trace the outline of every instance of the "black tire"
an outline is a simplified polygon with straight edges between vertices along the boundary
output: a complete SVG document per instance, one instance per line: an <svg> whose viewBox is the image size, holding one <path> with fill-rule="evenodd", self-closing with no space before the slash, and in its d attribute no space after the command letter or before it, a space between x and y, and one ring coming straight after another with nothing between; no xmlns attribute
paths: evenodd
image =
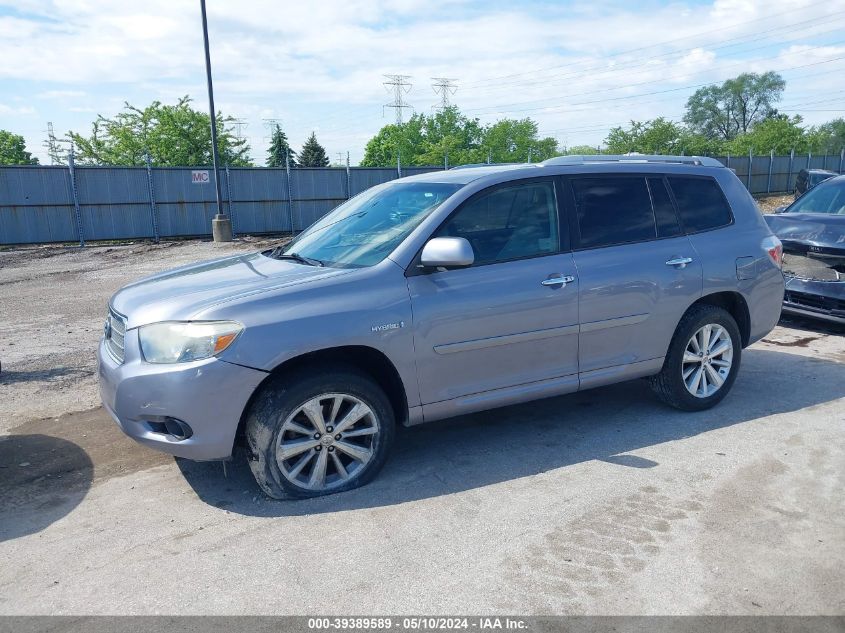
<svg viewBox="0 0 845 633"><path fill-rule="evenodd" d="M675 331L660 373L650 378L651 388L660 400L671 406L684 411L699 411L711 408L720 402L729 392L735 380L740 366L742 349L740 332L736 322L730 313L719 307L703 304L693 306L684 314ZM733 350L733 356L729 373L717 391L708 397L698 397L689 392L684 382L682 374L683 356L690 338L703 327L709 324L717 324L723 326L730 336Z"/></svg>
<svg viewBox="0 0 845 633"><path fill-rule="evenodd" d="M334 366L315 366L296 371L302 374L287 373L272 378L252 404L246 420L246 437L251 455L249 465L258 484L267 495L277 499L314 497L341 492L362 486L373 479L386 462L395 434L395 416L389 400L380 386L369 376L352 367ZM366 404L377 418L378 431L371 440L372 458L346 481L327 490L313 490L295 484L283 475L276 458L276 447L283 424L296 410L313 398L329 393L341 393L351 395Z"/></svg>

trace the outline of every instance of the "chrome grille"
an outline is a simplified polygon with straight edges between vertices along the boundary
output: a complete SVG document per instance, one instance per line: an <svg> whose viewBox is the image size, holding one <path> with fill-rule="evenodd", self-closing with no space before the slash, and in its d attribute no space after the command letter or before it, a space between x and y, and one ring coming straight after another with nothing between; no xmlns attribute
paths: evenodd
<svg viewBox="0 0 845 633"><path fill-rule="evenodd" d="M106 347L110 355L119 363L124 363L124 354L126 323L125 318L120 315L110 308L107 318L105 328L105 339Z"/></svg>

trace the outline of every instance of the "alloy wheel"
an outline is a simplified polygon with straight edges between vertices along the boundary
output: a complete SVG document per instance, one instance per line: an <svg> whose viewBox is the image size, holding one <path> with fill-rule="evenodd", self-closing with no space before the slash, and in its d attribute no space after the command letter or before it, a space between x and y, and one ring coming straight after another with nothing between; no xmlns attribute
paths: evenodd
<svg viewBox="0 0 845 633"><path fill-rule="evenodd" d="M312 398L298 407L287 417L277 437L276 450L276 461L282 475L292 484L313 491L327 490L339 487L356 478L373 458L380 426L378 419L369 405L353 395L341 393L328 393Z"/></svg>
<svg viewBox="0 0 845 633"><path fill-rule="evenodd" d="M717 324L707 324L694 333L686 345L682 362L682 377L687 390L694 396L698 398L706 398L715 394L723 385L730 374L733 360L733 342L726 328Z"/></svg>

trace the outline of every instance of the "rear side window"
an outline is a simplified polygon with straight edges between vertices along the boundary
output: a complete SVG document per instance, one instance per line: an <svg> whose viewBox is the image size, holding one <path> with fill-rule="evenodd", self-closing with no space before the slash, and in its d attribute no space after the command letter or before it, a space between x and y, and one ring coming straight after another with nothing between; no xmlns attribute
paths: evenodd
<svg viewBox="0 0 845 633"><path fill-rule="evenodd" d="M682 224L687 233L692 233L722 227L731 223L731 212L718 184L712 179L669 176L668 181L676 201Z"/></svg>
<svg viewBox="0 0 845 633"><path fill-rule="evenodd" d="M576 207L576 214L580 235L579 245L583 248L598 247L656 239L655 219L645 177L599 177L597 178L575 178L571 179Z"/></svg>
<svg viewBox="0 0 845 633"><path fill-rule="evenodd" d="M657 228L657 234L659 238L676 236L680 235L682 232L675 209L668 192L663 178L648 178L649 189L651 194Z"/></svg>

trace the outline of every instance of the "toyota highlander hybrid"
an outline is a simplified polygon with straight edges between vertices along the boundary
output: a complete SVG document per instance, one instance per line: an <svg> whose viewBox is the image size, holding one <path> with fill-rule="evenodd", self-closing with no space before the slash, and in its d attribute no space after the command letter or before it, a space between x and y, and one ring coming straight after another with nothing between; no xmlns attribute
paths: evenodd
<svg viewBox="0 0 845 633"><path fill-rule="evenodd" d="M692 412L714 406L728 394L738 374L743 348L765 336L779 320L784 293L780 245L737 176L712 158L657 156L569 156L530 165L472 166L399 179L370 189L335 209L283 247L183 267L131 283L112 296L98 360L102 402L125 432L139 442L174 455L197 460L226 460L241 443L258 484L270 497L308 497L355 488L371 480L385 463L398 425L411 425L645 377L660 401Z"/></svg>

